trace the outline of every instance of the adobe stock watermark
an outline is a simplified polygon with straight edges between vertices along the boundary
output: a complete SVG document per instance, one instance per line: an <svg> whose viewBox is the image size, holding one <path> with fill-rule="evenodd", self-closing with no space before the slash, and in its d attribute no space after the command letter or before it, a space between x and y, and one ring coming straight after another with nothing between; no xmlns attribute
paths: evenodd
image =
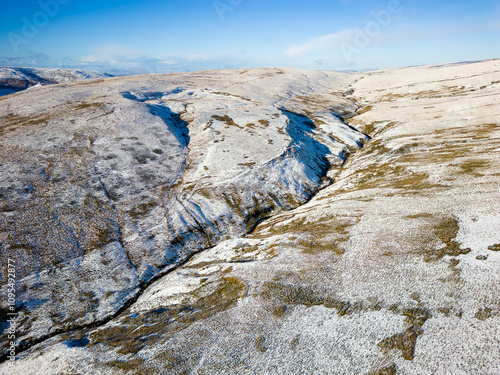
<svg viewBox="0 0 500 375"><path fill-rule="evenodd" d="M11 362L15 361L16 357L16 344L15 344L17 328L16 295L15 283L16 277L16 269L15 260L8 258L7 267L7 281L6 288L7 306L8 328L3 332L6 334L9 341L9 346L7 350L7 357Z"/></svg>
<svg viewBox="0 0 500 375"><path fill-rule="evenodd" d="M400 0L390 0L384 10L376 11L372 10L370 13L372 21L367 22L363 28L355 30L353 35L353 39L351 43L343 42L340 47L347 62L351 64L353 55L361 53L363 49L367 48L375 38L379 37L383 29L387 28L391 23L394 16L402 13L404 8Z"/></svg>
<svg viewBox="0 0 500 375"><path fill-rule="evenodd" d="M494 86L500 84L500 82L495 77L484 73L474 78L474 82L466 86L455 86L459 91L460 95L457 95L454 101L447 110L452 113L461 115L461 121L457 121L457 125L462 126L467 126L471 121L478 124L478 120L491 115L491 112L485 111L485 107L491 106L495 105L494 100L495 89ZM500 124L500 117L496 114L485 123ZM468 94L465 96L462 94L464 93Z"/></svg>
<svg viewBox="0 0 500 375"><path fill-rule="evenodd" d="M220 20L224 21L226 13L234 11L236 7L240 5L243 1L244 0L214 0L212 4L214 8L217 13Z"/></svg>
<svg viewBox="0 0 500 375"><path fill-rule="evenodd" d="M59 13L60 5L64 5L68 4L70 0L39 0L38 5L41 9L33 14L31 17L22 17L21 20L23 23L20 34L11 31L7 36L15 53L19 53L19 47L24 44L26 44L38 34L39 30L44 27L49 23L50 19L55 17Z"/></svg>

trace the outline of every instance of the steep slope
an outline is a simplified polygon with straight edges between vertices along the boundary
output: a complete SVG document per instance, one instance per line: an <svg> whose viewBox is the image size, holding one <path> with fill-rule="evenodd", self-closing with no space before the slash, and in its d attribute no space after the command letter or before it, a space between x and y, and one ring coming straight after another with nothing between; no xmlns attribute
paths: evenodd
<svg viewBox="0 0 500 375"><path fill-rule="evenodd" d="M65 69L28 68L6 67L0 67L0 96L6 95L27 89L36 85L44 85L61 83L66 82L72 82L87 79L94 79L98 78L111 77L111 75L95 71L88 71Z"/></svg>
<svg viewBox="0 0 500 375"><path fill-rule="evenodd" d="M250 71L226 71L186 74L130 77L37 88L0 102L2 108L0 150L2 156L1 207L2 281L6 282L7 259L15 259L18 279L18 346L22 349L56 334L103 322L132 302L149 283L185 261L192 254L213 246L225 239L239 237L250 231L262 218L300 205L329 183L328 172L343 164L347 155L361 147L368 137L345 124L340 115L355 112L356 103L331 90L343 87L344 74L314 73L291 70L259 69ZM322 100L313 113L304 114L305 102L296 98L299 93L305 98L313 97ZM2 342L4 350L10 346L5 334ZM315 118L322 119L316 127Z"/></svg>
<svg viewBox="0 0 500 375"><path fill-rule="evenodd" d="M232 86L226 71L184 75L167 89L158 77L141 83L152 90L124 89L128 79L106 81L119 87L124 105L149 104L158 115L168 100L167 123L188 124L178 137L180 176L161 183L170 186L161 199L169 203L170 227L188 238L181 249L205 249L171 272L157 265L159 278L147 279L144 266L132 254L146 248L146 242L122 241L138 279L149 280L133 302L108 321L55 335L23 352L15 364L3 363L0 368L27 374L53 373L116 374L261 374L495 374L499 372L499 291L500 205L498 152L500 148L500 60L391 70L346 76L315 72L263 70L231 72ZM98 173L117 212L131 212L134 175L115 185L112 173L96 163ZM146 231L165 236L166 229L152 226L156 206L135 223ZM191 79L210 93L205 96L193 89L183 90ZM160 264L153 250L143 255L145 264ZM370 142L344 162L344 158L368 139L361 133L371 136ZM138 165L128 162L116 170L137 171ZM196 228L204 228L206 243L197 236ZM124 220L119 229L124 233L132 233ZM63 320L52 319L50 324L64 326ZM163 251L176 247L165 241ZM45 315L43 302L36 314ZM25 337L38 337L29 331Z"/></svg>

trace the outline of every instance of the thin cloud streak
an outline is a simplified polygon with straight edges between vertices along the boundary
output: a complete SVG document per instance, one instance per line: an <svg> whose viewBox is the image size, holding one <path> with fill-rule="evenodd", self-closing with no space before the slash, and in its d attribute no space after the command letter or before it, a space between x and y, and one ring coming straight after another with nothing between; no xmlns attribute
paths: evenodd
<svg viewBox="0 0 500 375"><path fill-rule="evenodd" d="M486 31L500 30L500 23L491 23L489 24L481 24L466 26L439 28L430 28L417 25L402 25L390 32L382 32L375 37L370 38L370 46L381 45L385 45L418 39L433 38L445 36ZM357 37L362 33L366 34L364 30L360 28L353 28L334 33L312 38L305 43L292 45L285 51L285 55L290 56L298 56L319 51L329 51L339 49L344 45L354 45Z"/></svg>
<svg viewBox="0 0 500 375"><path fill-rule="evenodd" d="M353 40L355 36L358 31L357 29L349 29L336 33L313 38L303 44L297 45L291 45L285 53L286 55L295 56L301 55L307 53L314 52L320 50L328 50L335 49L340 47L342 43L346 43Z"/></svg>
<svg viewBox="0 0 500 375"><path fill-rule="evenodd" d="M191 54L165 54L157 56L153 56L145 52L130 49L116 45L99 47L94 53L85 56L77 60L65 60L65 67L77 67L80 69L95 69L118 75L152 73L168 73L181 71L200 70L223 68L235 68L243 63L234 58L234 53L222 52Z"/></svg>

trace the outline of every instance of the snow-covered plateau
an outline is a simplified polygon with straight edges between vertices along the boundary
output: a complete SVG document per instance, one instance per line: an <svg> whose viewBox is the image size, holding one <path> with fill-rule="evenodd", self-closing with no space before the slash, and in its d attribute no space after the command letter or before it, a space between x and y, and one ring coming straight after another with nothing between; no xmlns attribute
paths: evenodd
<svg viewBox="0 0 500 375"><path fill-rule="evenodd" d="M449 64L357 73L268 68L112 77L67 72L68 79L43 77L52 84L0 97L0 266L2 290L0 305L1 359L0 374L212 374L500 374L500 83L500 59L471 63ZM15 289L9 286L9 270L15 269ZM11 346L15 346L15 360L9 359Z"/></svg>

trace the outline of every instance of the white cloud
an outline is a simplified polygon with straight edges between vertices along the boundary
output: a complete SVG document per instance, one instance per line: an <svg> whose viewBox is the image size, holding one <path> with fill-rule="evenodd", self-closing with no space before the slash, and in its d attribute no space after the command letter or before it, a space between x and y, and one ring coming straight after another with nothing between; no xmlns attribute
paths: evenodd
<svg viewBox="0 0 500 375"><path fill-rule="evenodd" d="M105 63L113 64L122 61L127 61L145 58L148 55L144 52L128 48L123 46L117 45L107 45L99 47L95 50L93 54L85 56L80 59L82 62Z"/></svg>
<svg viewBox="0 0 500 375"><path fill-rule="evenodd" d="M99 62L100 60L101 59L97 56L93 55L89 55L82 58L81 57L81 61L86 62Z"/></svg>
<svg viewBox="0 0 500 375"><path fill-rule="evenodd" d="M234 52L228 51L220 52L183 54L177 53L153 55L145 52L132 49L118 45L106 45L95 49L91 54L82 57L75 61L68 59L64 61L64 65L69 68L89 69L93 69L102 71L117 75L127 74L158 73L167 73L181 71L185 71L202 70L224 68L235 68L245 64L245 63L234 58Z"/></svg>
<svg viewBox="0 0 500 375"><path fill-rule="evenodd" d="M0 66L7 66L30 67L43 67L50 63L51 59L49 56L41 52L30 50L29 51L25 51L23 55L15 57L0 57Z"/></svg>
<svg viewBox="0 0 500 375"><path fill-rule="evenodd" d="M485 31L494 31L500 29L500 22L495 22L487 24L480 23L474 24L445 26L445 25L431 27L415 24L401 24L394 27L389 30L381 25L377 28L371 30L368 26L376 23L370 22L363 28L355 28L343 30L335 33L312 38L304 43L292 45L286 50L285 54L291 56L298 56L318 51L329 51L342 49L342 46L353 46L357 48L365 48L358 45L361 38L367 40L366 44L371 46L380 45L386 45L419 39L444 37L446 36Z"/></svg>
<svg viewBox="0 0 500 375"><path fill-rule="evenodd" d="M298 45L292 45L286 52L287 55L296 56L320 50L330 50L338 48L344 43L348 43L353 40L358 30L354 29L348 29L337 33L316 37L311 39L305 43Z"/></svg>

